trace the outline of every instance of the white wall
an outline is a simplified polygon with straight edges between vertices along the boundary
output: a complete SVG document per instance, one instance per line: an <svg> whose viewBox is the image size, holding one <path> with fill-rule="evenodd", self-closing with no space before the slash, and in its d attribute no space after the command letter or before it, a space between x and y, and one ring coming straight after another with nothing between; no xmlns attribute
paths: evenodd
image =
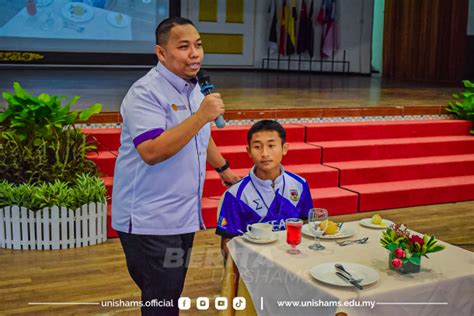
<svg viewBox="0 0 474 316"><path fill-rule="evenodd" d="M339 45L340 48L334 58L342 60L343 50L346 50L346 60L350 61L350 71L357 73L370 73L372 31L373 9L373 0L338 0L337 4L338 10L338 15L337 20L339 27L339 34L340 38ZM266 57L267 53L269 28L271 23L271 18L268 13L268 10L271 0L258 0L256 9L255 38L255 62L254 67L259 68L261 67L262 58ZM321 28L319 24L314 24L315 30L315 54L314 59L319 59ZM322 0L314 0L314 11L313 18L317 15ZM302 0L298 0L297 12L299 17ZM305 0L308 11L312 0ZM330 65L325 65L323 70L330 71ZM282 60L280 65L287 68L287 63ZM319 64L313 63L313 69L319 69ZM282 1L278 0L279 12ZM293 63L291 67L297 67L297 63ZM309 56L301 56L309 59ZM291 4L291 0L286 2ZM279 19L281 14L277 14ZM280 58L287 59L287 57L281 57ZM297 58L296 55L291 58Z"/></svg>
<svg viewBox="0 0 474 316"><path fill-rule="evenodd" d="M350 72L369 74L371 70L371 52L372 42L373 0L337 0L337 21L339 32L339 49L335 55L335 60L342 60L344 49L346 52L346 61L350 62ZM271 23L271 17L268 11L270 5L273 0L255 0L255 7L246 7L245 10L255 10L255 17L253 43L244 43L244 45L253 45L253 54L249 66L242 66L241 62L227 65L226 67L249 68L262 68L262 59L267 56L269 30ZM321 28L320 24L314 23L315 33L315 46L313 60L319 59ZM182 1L182 16L189 17L196 15L189 11L192 6L189 6L187 1ZM317 16L322 0L314 0L314 10L313 19ZM287 57L280 56L281 60L280 67L284 69L288 68ZM278 20L281 16L281 8L282 0L277 0L278 6ZM302 0L297 0L297 14L300 15L301 6ZM301 70L309 70L309 63L301 63ZM331 64L324 64L322 71L331 71ZM312 70L319 69L320 63L313 62ZM297 62L291 62L291 69L297 69L298 65ZM219 66L223 66L218 64L207 63L206 67ZM308 11L312 0L305 0ZM335 65L335 70L342 70L342 66ZM306 53L301 59L310 59ZM293 55L292 59L298 60L298 55ZM287 0L287 3L292 3L292 0ZM277 58L276 53L272 57Z"/></svg>

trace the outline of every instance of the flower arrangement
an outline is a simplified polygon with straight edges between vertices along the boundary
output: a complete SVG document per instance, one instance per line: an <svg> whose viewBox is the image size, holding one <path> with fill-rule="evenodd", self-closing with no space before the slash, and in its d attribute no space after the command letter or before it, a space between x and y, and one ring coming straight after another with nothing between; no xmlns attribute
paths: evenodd
<svg viewBox="0 0 474 316"><path fill-rule="evenodd" d="M407 267L415 267L414 271L406 271L409 272L415 272L419 271L421 260L421 256L428 258L427 254L444 250L445 246L436 243L438 242L434 236L423 235L423 237L410 233L406 227L402 224L395 224L390 227L384 232L380 241L383 247L390 251L390 260L389 264L391 268L403 270Z"/></svg>

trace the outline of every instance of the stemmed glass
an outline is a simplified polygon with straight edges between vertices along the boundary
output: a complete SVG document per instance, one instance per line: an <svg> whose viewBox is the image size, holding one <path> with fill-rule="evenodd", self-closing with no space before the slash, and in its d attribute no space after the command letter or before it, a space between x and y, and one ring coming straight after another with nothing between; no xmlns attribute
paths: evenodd
<svg viewBox="0 0 474 316"><path fill-rule="evenodd" d="M300 250L296 249L296 246L301 243L301 234L303 223L302 219L296 218L290 218L286 220L287 238L287 243L292 247L286 252L293 255L294 254L299 254Z"/></svg>
<svg viewBox="0 0 474 316"><path fill-rule="evenodd" d="M312 233L315 238L315 243L309 246L309 249L316 251L320 251L326 249L320 242L320 238L326 230L328 225L327 218L328 220L328 213L326 209L318 208L314 208L309 210L308 217L308 224L310 229ZM324 221L326 221L326 225L321 225L319 224Z"/></svg>

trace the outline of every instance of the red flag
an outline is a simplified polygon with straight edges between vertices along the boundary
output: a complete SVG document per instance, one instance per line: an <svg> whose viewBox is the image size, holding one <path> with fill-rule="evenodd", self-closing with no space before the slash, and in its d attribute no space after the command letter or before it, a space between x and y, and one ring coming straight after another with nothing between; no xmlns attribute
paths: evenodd
<svg viewBox="0 0 474 316"><path fill-rule="evenodd" d="M286 0L283 0L282 9L280 32L279 48L279 52L281 55L285 55L285 47L286 41L285 43L286 35L286 28L285 24L286 24L287 9L286 4Z"/></svg>

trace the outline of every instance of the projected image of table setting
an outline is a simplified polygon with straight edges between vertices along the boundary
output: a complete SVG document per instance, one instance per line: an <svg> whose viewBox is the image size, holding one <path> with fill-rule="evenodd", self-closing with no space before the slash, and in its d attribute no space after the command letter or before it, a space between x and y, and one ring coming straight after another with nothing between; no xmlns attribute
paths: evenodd
<svg viewBox="0 0 474 316"><path fill-rule="evenodd" d="M463 249L426 236L423 251L421 248L423 235L383 218L366 218L359 221L341 223L317 221L315 216L299 227L300 241L293 231L290 240L297 240L290 245L287 231L276 231L266 236L264 241L247 237L234 238L228 243L231 265L235 264L241 279L245 285L258 315L334 315L338 312L345 312L349 315L418 315L469 315L472 307L471 296L474 283L474 260L472 253ZM402 269L401 263L411 263L406 258L411 255L403 242L393 250L392 236L386 235L387 227L393 227L395 232L411 234L411 238L417 242L416 247L420 246L420 253L428 255L429 259L423 257L420 261L414 253L412 260L418 262L419 272L411 273ZM325 302L349 302L353 300L374 302L372 307L344 306L324 306ZM303 306L283 306L281 301L307 301ZM331 234L322 234L317 231L331 229ZM319 244L325 249L315 250L314 244ZM439 252L429 254L430 250ZM311 307L309 301L313 302Z"/></svg>
<svg viewBox="0 0 474 316"><path fill-rule="evenodd" d="M44 0L32 0L26 2L25 7L21 10L2 27L0 29L0 36L17 37L42 38L73 39L110 40L132 40L132 17L124 13L106 9L107 0L70 1L58 0L60 1Z"/></svg>

